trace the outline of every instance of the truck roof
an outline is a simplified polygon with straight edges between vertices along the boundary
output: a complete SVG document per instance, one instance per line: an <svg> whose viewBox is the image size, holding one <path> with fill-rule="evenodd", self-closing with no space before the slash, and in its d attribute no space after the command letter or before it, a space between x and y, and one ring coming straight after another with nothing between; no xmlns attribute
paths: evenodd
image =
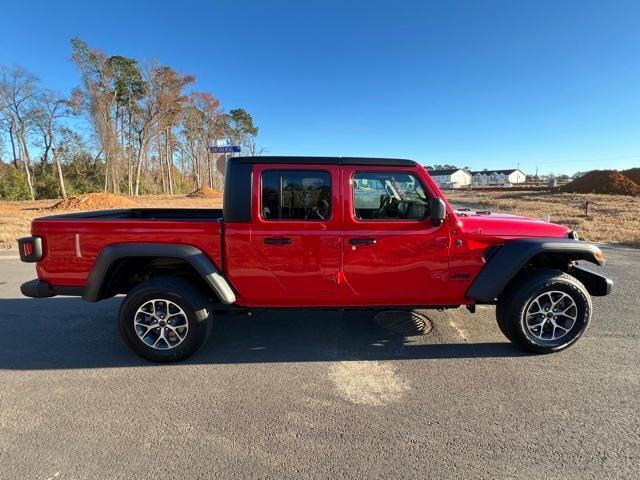
<svg viewBox="0 0 640 480"><path fill-rule="evenodd" d="M268 163L291 164L319 164L342 165L361 165L384 166L401 166L412 167L419 164L415 161L407 159L381 158L353 157L325 157L303 156L247 156L243 157L232 157L228 161L237 164L255 164Z"/></svg>

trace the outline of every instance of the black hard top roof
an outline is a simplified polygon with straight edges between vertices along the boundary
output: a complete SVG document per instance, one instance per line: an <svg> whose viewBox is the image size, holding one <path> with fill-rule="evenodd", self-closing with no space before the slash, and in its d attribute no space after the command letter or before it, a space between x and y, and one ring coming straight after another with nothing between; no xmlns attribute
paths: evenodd
<svg viewBox="0 0 640 480"><path fill-rule="evenodd" d="M319 164L342 165L361 165L384 166L402 166L411 167L419 165L414 160L404 159L380 158L350 157L324 157L302 156L256 156L254 157L232 157L228 161L238 164L258 164L265 163L288 164Z"/></svg>

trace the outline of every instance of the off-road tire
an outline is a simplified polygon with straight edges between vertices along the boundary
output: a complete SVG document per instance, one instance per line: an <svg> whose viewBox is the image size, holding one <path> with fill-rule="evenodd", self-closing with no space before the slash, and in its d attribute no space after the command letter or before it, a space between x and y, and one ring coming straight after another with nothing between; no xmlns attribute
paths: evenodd
<svg viewBox="0 0 640 480"><path fill-rule="evenodd" d="M185 280L171 277L159 277L145 281L130 291L121 304L117 319L120 333L127 346L142 357L155 362L173 362L185 359L195 353L205 342L210 334L212 322L210 315L210 308L205 294L195 285ZM180 307L186 316L188 323L188 329L186 335L180 344L172 348L168 348L163 350L154 348L142 341L136 332L134 324L136 313L143 305L153 299L165 299Z"/></svg>
<svg viewBox="0 0 640 480"><path fill-rule="evenodd" d="M582 335L588 327L593 310L590 296L583 284L574 277L559 270L544 269L527 272L518 276L505 290L500 296L496 308L496 317L499 328L508 339L520 348L532 352L545 354L561 351L573 345ZM537 338L526 325L526 312L535 299L547 292L565 292L575 304L576 314L575 322L568 332L561 337L554 340Z"/></svg>

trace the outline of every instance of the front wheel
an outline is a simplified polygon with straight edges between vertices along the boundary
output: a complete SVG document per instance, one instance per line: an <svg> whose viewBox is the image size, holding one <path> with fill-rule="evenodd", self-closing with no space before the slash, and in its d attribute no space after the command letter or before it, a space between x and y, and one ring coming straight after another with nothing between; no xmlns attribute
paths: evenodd
<svg viewBox="0 0 640 480"><path fill-rule="evenodd" d="M569 275L557 270L539 270L523 275L507 288L500 298L496 311L498 325L505 336L515 344L526 350L538 353L551 353L563 350L575 343L586 330L589 324L592 312L592 305L590 296L581 282Z"/></svg>
<svg viewBox="0 0 640 480"><path fill-rule="evenodd" d="M158 362L179 361L192 355L205 341L209 334L211 321L206 296L199 291L197 287L184 280L170 277L160 277L145 281L130 291L122 303L118 315L119 331L124 341L134 352L147 359Z"/></svg>

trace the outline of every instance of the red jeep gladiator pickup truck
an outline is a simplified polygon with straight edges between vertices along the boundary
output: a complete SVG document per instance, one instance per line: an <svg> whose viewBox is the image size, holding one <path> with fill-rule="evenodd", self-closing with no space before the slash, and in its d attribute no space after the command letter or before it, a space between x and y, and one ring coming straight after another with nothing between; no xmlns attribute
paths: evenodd
<svg viewBox="0 0 640 480"><path fill-rule="evenodd" d="M22 284L21 293L32 298L74 294L91 303L125 293L117 319L124 342L141 356L154 361L182 360L195 352L207 338L214 313L231 310L292 307L318 308L380 307L452 308L464 305L472 312L476 304L495 304L498 327L510 341L527 350L542 353L559 351L575 343L586 329L592 314L591 296L608 295L612 281L577 264L580 259L602 266L605 257L596 246L580 241L571 229L535 219L452 208L424 168L411 160L366 158L241 157L228 160L223 209L124 209L52 216L33 220L30 237L18 240L22 261L36 262L38 279Z"/></svg>

